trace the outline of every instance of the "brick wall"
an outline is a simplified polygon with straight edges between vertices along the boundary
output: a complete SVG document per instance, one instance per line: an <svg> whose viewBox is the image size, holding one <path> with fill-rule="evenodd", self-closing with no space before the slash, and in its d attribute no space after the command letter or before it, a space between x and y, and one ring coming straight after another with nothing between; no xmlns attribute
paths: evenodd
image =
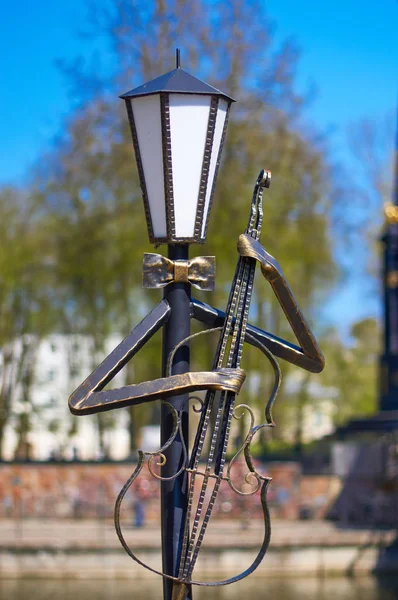
<svg viewBox="0 0 398 600"><path fill-rule="evenodd" d="M112 517L114 502L122 486L135 468L135 464L115 463L33 463L25 464L3 463L0 467L0 519L8 516L76 518ZM268 503L272 516L276 518L295 519L299 513L303 488L308 496L311 489L304 486L300 471L300 466L296 463L270 463L265 466L257 465L262 474L273 477L268 493ZM234 493L226 482L222 482L214 511L218 517L261 518L262 514L259 496L259 492L252 496L241 497ZM145 467L125 498L125 512L131 514L135 503L140 502L145 504L147 519L159 519L159 498L160 484ZM245 470L242 464L238 464L232 473L232 478L235 485L247 492L250 488L244 481ZM197 476L197 484L201 485L201 478Z"/></svg>

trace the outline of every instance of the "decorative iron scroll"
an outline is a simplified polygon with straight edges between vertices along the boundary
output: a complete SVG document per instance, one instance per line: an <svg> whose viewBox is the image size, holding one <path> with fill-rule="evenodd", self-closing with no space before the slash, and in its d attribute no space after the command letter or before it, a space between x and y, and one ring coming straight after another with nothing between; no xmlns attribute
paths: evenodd
<svg viewBox="0 0 398 600"><path fill-rule="evenodd" d="M272 478L263 475L257 471L253 463L250 447L255 435L261 428L274 426L273 421L254 426L255 418L252 410L247 404L240 404L235 407L232 414L233 418L238 420L243 417L244 413L239 414L239 410L247 411L250 417L250 425L243 444L230 461L225 475L221 476L196 470L195 474L204 478L211 478L220 482L225 481L235 493L241 496L251 496L261 490L261 502L264 519L264 536L263 541L256 557L250 566L240 574L226 580L214 582L203 582L188 578L174 577L163 573L146 564L137 557L124 538L120 522L120 514L122 503L128 491L138 477L146 462L152 476L161 481L175 479L185 470L192 475L193 471L188 465L188 452L183 442L183 464L177 472L166 479L154 471L153 464L157 458L156 466L163 466L166 461L165 451L171 446L179 430L182 441L181 420L181 411L175 410L169 403L161 401L167 403L172 412L174 424L173 433L164 445L156 451L150 452L138 450L139 459L136 469L122 488L116 501L114 514L115 528L119 539L123 547L129 556L139 564L150 571L163 577L188 585L192 584L200 586L217 586L229 584L240 580L252 573L260 564L267 550L269 544L271 531L269 513L266 501L267 488ZM244 483L251 485L252 489L248 491L239 490L232 481L231 472L235 463L243 453L248 471L244 478ZM279 368L275 360L275 367L276 374L274 388L267 406L267 414L271 415L270 408L279 388L281 379ZM189 401L194 400L199 403L199 408L193 407L194 412L200 413L205 409L204 400L197 396L190 396ZM184 540L184 544L188 545L188 539ZM200 549L200 545L196 557Z"/></svg>

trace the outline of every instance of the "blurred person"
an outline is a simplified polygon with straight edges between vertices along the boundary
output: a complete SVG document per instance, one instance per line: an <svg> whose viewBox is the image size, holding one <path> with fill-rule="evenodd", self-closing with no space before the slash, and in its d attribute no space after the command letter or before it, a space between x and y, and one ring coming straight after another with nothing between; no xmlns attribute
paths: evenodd
<svg viewBox="0 0 398 600"><path fill-rule="evenodd" d="M142 479L137 481L135 493L133 491L133 498L132 505L134 512L134 517L133 526L137 528L142 528L145 524L145 505L151 495L150 487L150 483L146 479Z"/></svg>

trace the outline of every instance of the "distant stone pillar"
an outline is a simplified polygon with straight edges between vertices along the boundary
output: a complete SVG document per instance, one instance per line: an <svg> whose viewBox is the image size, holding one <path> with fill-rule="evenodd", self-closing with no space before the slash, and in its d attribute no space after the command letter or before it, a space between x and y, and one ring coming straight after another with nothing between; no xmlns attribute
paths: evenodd
<svg viewBox="0 0 398 600"><path fill-rule="evenodd" d="M383 259L384 316L384 347L380 365L380 382L379 405L381 411L398 410L398 150L397 155L393 203L386 205L385 210L386 223L382 241L384 246Z"/></svg>

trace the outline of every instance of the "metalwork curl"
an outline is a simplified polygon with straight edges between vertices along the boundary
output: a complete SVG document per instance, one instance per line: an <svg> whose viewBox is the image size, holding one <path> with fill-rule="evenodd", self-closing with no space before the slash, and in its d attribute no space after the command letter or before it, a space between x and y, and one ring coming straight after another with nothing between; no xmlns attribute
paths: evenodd
<svg viewBox="0 0 398 600"><path fill-rule="evenodd" d="M194 412L198 414L202 413L205 408L205 406L204 402L202 398L198 396L189 396L189 397L184 405L190 401L195 401L199 403L199 407L197 407L193 404L192 403L192 408Z"/></svg>
<svg viewBox="0 0 398 600"><path fill-rule="evenodd" d="M188 342L197 337L218 331L220 331L224 328L220 326L215 328L207 329L197 332L188 336L179 342L173 349L169 354L166 367L166 371L170 377L172 374L172 366L175 354L180 347L184 345Z"/></svg>
<svg viewBox="0 0 398 600"><path fill-rule="evenodd" d="M248 479L253 477L257 480L254 488L248 492L244 492L236 487L233 483L231 477L231 470L234 464L238 459L241 454L251 442L252 438L252 433L255 421L254 415L252 409L246 404L239 404L234 409L232 413L233 418L239 420L244 417L246 412L249 413L250 419L250 424L248 432L242 445L230 461L227 470L226 481L227 479L228 484L233 491L239 495L244 496L253 495L260 489L261 483L261 479L257 477L255 473L250 470L245 476L245 482L252 486L252 484ZM239 409L243 409L242 414L238 415L237 412Z"/></svg>
<svg viewBox="0 0 398 600"><path fill-rule="evenodd" d="M147 464L149 471L153 477L160 481L170 481L176 479L185 469L187 465L188 454L182 430L182 424L181 413L176 410L168 401L161 401L161 403L167 405L171 411L173 420L173 430L171 435L163 446L158 450L151 452L143 452L144 455L149 457ZM163 477L153 470L153 462L156 457L160 457L160 462L156 463L159 466L165 466L167 459L164 453L173 442L178 432L180 433L183 452L183 460L180 468L174 475L167 477Z"/></svg>
<svg viewBox="0 0 398 600"><path fill-rule="evenodd" d="M160 466L161 467L165 465L167 461L167 459L165 455L159 451L156 451L158 452L152 454L152 452L149 458L147 463L148 469L151 475L155 478L159 480L165 480L160 475L153 470L153 462L156 456L157 457L159 458L158 462L156 462L156 466Z"/></svg>
<svg viewBox="0 0 398 600"><path fill-rule="evenodd" d="M254 413L251 408L246 404L237 405L232 412L232 416L237 420L242 419L247 412L250 416L250 426L248 432L242 445L230 461L227 470L227 481L232 490L236 493L242 496L247 496L255 494L260 488L263 481L270 482L271 478L261 475L254 466L250 450L250 448L253 438L260 429L275 426L272 415L272 409L281 384L282 377L280 367L271 351L264 345L258 342L258 346L267 357L272 365L274 371L275 379L273 387L265 408L265 414L266 422L254 427L255 421ZM257 482L252 490L244 492L236 487L231 480L231 471L232 467L242 453L244 453L246 464L250 471L245 476L245 482L253 486L249 479L255 478ZM236 411L243 409L242 414L238 415ZM250 333L246 335L250 338Z"/></svg>
<svg viewBox="0 0 398 600"><path fill-rule="evenodd" d="M245 411L249 412L251 424L249 431L254 427L255 420L253 411L252 410L247 404L242 403L236 406L235 406L232 412L232 416L237 420L241 420L245 415ZM243 409L243 412L239 415L238 416L237 412L239 409Z"/></svg>
<svg viewBox="0 0 398 600"><path fill-rule="evenodd" d="M253 474L258 480L270 482L273 478L261 474L254 466L250 450L250 446L252 442L254 437L260 429L266 428L271 426L267 423L263 423L253 428L250 435L250 439L244 449L244 454L247 465L249 469L249 474Z"/></svg>
<svg viewBox="0 0 398 600"><path fill-rule="evenodd" d="M246 332L246 339L248 342L252 342L256 341L256 345L267 357L273 368L275 377L274 385L266 405L265 410L265 415L266 421L265 425L271 426L271 427L275 426L272 415L272 409L281 384L282 379L282 375L280 367L275 357L269 349L263 344L257 340L248 332Z"/></svg>

